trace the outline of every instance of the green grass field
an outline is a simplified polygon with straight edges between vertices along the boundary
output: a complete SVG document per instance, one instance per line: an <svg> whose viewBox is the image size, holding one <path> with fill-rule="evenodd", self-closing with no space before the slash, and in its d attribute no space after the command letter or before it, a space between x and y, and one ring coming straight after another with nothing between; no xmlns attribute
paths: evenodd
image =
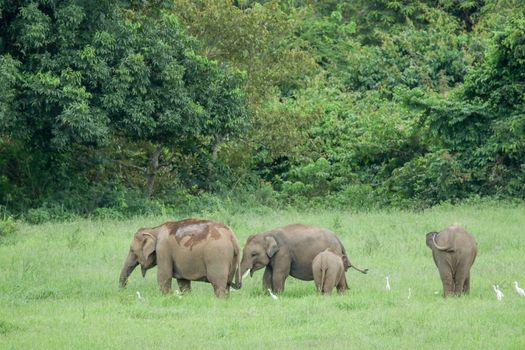
<svg viewBox="0 0 525 350"><path fill-rule="evenodd" d="M350 258L358 267L370 269L368 276L349 269L346 275L351 288L344 296L323 297L316 295L313 282L302 282L289 277L283 295L275 302L261 287L262 270L245 279L242 290L232 292L228 300L217 300L210 284L194 282L192 293L179 298L175 295L161 296L156 281L156 269L150 270L144 280L138 268L132 275L126 289L118 290L118 276L136 228L157 225L174 217L147 217L121 221L100 221L82 220L66 223L50 223L36 226L22 225L16 236L3 241L0 247L0 349L250 349L371 349L384 348L409 349L525 349L525 299L515 293L511 282L518 280L525 289L525 207L521 205L485 204L484 205L443 206L422 212L391 211L364 213L337 211L295 212L291 211L244 214L216 213L199 216L224 221L234 229L243 247L247 235L290 223L299 222L322 225L335 231L344 243ZM468 297L443 299L440 278L424 239L425 232L441 229L454 223L459 224L474 234L478 243L478 257L472 269L471 293ZM505 294L504 300L498 303L491 286L498 283ZM391 275L392 291L385 291L385 277ZM140 300L135 296L138 290L144 298ZM408 300L408 288L413 291Z"/></svg>

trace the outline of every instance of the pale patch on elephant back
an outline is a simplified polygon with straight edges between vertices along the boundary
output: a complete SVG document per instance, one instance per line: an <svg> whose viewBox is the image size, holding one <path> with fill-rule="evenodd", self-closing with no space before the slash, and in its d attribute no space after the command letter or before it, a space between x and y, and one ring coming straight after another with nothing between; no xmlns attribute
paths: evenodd
<svg viewBox="0 0 525 350"><path fill-rule="evenodd" d="M211 239L217 240L221 238L221 230L229 231L224 224L207 220L189 219L180 221L172 222L166 224L169 228L170 235L174 235L177 243L192 250L193 246Z"/></svg>

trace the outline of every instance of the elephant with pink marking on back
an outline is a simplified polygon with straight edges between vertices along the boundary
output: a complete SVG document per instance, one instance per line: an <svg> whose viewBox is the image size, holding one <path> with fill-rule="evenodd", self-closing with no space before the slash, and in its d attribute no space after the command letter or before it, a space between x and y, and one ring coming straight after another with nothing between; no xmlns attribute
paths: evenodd
<svg viewBox="0 0 525 350"><path fill-rule="evenodd" d="M332 231L319 226L299 224L292 224L265 232L249 236L246 242L240 267L242 276L249 271L251 276L256 271L264 268L263 281L263 289L271 289L275 294L284 291L285 281L288 275L307 282L314 279L312 263L316 256L327 249L342 257L345 272L351 267L365 274L367 269L361 270L352 265L340 240ZM346 278L339 289L346 290L347 286Z"/></svg>
<svg viewBox="0 0 525 350"><path fill-rule="evenodd" d="M240 255L240 248L237 238L231 229L223 223L209 220L187 219L179 221L168 222L156 227L139 229L132 241L127 258L121 271L119 283L122 288L126 286L128 277L140 263L143 277L147 270L157 266L157 278L160 289L164 293L171 292L173 278L176 279L181 292L191 291L191 281L202 281L212 283L216 297L223 297L228 294L230 287L240 288L240 273L239 269ZM235 274L237 283L232 283Z"/></svg>

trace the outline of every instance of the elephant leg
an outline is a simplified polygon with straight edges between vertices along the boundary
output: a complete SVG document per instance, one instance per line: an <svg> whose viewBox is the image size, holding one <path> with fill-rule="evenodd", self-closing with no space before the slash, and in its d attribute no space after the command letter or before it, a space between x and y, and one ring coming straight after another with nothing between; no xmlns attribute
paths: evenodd
<svg viewBox="0 0 525 350"><path fill-rule="evenodd" d="M342 294L348 289L347 284L346 277L344 273L341 273L341 275L337 284L337 292L340 294Z"/></svg>
<svg viewBox="0 0 525 350"><path fill-rule="evenodd" d="M441 280L442 280L444 296L445 298L449 296L454 294L455 289L454 282L454 276L453 276L451 267L445 262L438 262L438 268L440 275Z"/></svg>
<svg viewBox="0 0 525 350"><path fill-rule="evenodd" d="M325 277L325 280L323 285L323 289L322 293L325 295L331 295L333 289L336 284L336 278L332 272L328 271Z"/></svg>
<svg viewBox="0 0 525 350"><path fill-rule="evenodd" d="M214 292L217 298L224 298L228 296L229 294L227 289L226 286L223 286L219 284L213 284Z"/></svg>
<svg viewBox="0 0 525 350"><path fill-rule="evenodd" d="M463 292L464 284L464 279L459 276L455 276L454 283L454 295L460 296Z"/></svg>
<svg viewBox="0 0 525 350"><path fill-rule="evenodd" d="M159 286L163 294L170 293L172 288L173 268L173 263L169 257L164 257L158 254L157 259L157 278Z"/></svg>
<svg viewBox="0 0 525 350"><path fill-rule="evenodd" d="M274 293L280 293L284 291L285 281L288 276L290 272L290 268L291 262L289 258L285 257L280 258L276 259L275 263L272 267L272 288Z"/></svg>
<svg viewBox="0 0 525 350"><path fill-rule="evenodd" d="M180 292L183 293L191 292L191 281L189 280L177 278L177 283L179 287Z"/></svg>
<svg viewBox="0 0 525 350"><path fill-rule="evenodd" d="M228 266L223 265L215 263L217 264L212 264L207 266L207 279L213 285L215 295L220 298L228 296Z"/></svg>
<svg viewBox="0 0 525 350"><path fill-rule="evenodd" d="M465 279L465 281L463 287L463 293L465 294L469 294L470 290L470 271Z"/></svg>
<svg viewBox="0 0 525 350"><path fill-rule="evenodd" d="M470 271L470 267L466 264L460 264L456 272L455 277L455 293L458 295L465 293L465 284L470 282L467 282L469 278ZM468 288L469 290L469 285Z"/></svg>
<svg viewBox="0 0 525 350"><path fill-rule="evenodd" d="M263 288L266 292L267 289L273 289L272 282L272 271L270 267L268 265L265 269L263 276L262 282L263 284Z"/></svg>

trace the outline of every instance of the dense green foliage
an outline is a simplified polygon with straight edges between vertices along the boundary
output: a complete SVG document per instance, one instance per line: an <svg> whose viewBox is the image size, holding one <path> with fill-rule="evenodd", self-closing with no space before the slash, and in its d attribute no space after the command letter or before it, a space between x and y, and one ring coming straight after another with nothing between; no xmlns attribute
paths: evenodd
<svg viewBox="0 0 525 350"><path fill-rule="evenodd" d="M336 210L318 210L309 212L285 211L240 214L228 211L207 213L207 217L223 220L231 226L243 244L249 235L292 222L316 223L334 230L342 240L353 263L370 271L366 276L350 269L346 274L350 289L342 296L323 297L316 295L314 283L288 278L284 292L276 302L262 288L262 269L244 280L242 289L232 292L228 300L215 299L211 284L194 281L191 295L160 295L156 279L156 268L149 270L143 279L139 267L132 274L126 289L118 290L118 278L135 229L173 219L172 215L141 217L124 220L98 220L80 219L65 223L21 224L16 238L4 242L0 235L0 349L13 349L247 349L523 349L525 345L524 307L525 299L513 291L513 281L517 280L524 288L523 260L525 205L514 206L497 203L480 204L471 205L441 205L418 213L396 210L359 213ZM443 299L441 282L430 251L425 244L425 232L442 229L454 222L461 224L474 234L479 244L479 255L471 270L471 291L468 297ZM505 295L502 303L496 300L491 284L499 284ZM390 274L391 292L385 291L385 277Z"/></svg>
<svg viewBox="0 0 525 350"><path fill-rule="evenodd" d="M0 0L0 205L13 215L23 213L34 222L80 214L120 216L154 212L169 208L188 209L213 206L217 199L269 205L322 206L367 208L388 206L421 207L478 196L525 199L525 7L519 0L332 1L175 0L161 1Z"/></svg>

